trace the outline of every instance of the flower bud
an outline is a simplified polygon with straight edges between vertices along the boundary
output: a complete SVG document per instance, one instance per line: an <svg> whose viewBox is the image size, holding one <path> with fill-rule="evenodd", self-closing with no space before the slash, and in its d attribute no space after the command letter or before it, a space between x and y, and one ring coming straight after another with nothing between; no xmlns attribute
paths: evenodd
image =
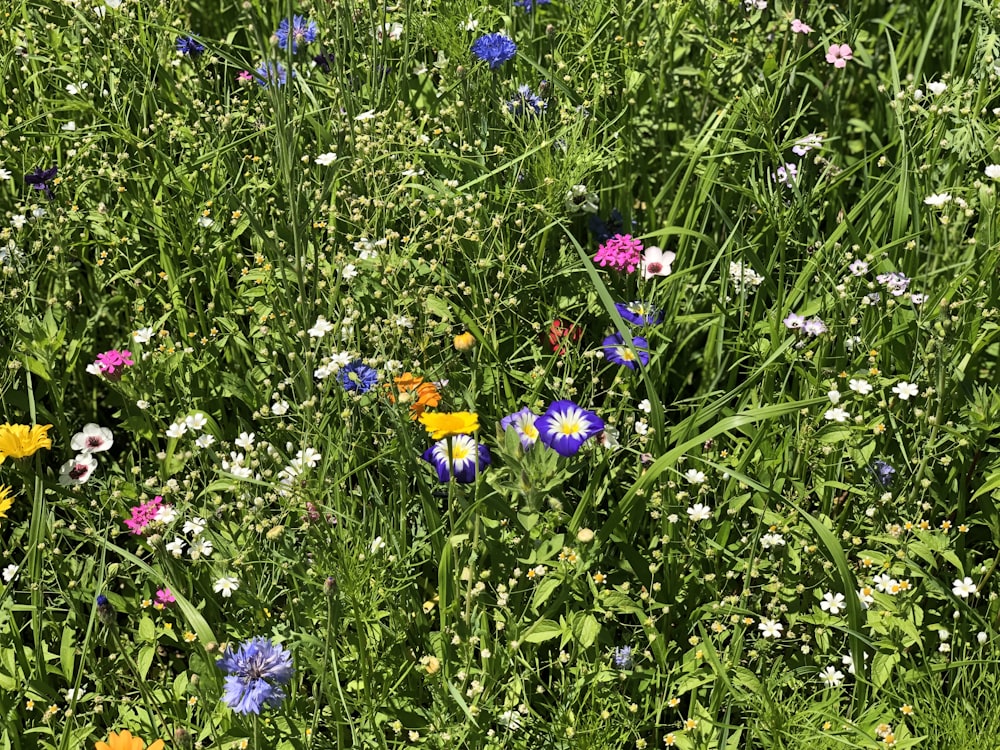
<svg viewBox="0 0 1000 750"><path fill-rule="evenodd" d="M466 331L466 332L455 336L453 340L454 348L461 352L469 352L475 348L476 340L472 333Z"/></svg>

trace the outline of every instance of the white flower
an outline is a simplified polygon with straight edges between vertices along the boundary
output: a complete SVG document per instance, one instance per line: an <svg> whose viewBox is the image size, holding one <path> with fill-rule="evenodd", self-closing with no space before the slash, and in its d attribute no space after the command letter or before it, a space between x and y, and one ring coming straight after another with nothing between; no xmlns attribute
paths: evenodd
<svg viewBox="0 0 1000 750"><path fill-rule="evenodd" d="M252 432L249 433L245 432L241 432L238 438L234 442L236 446L245 450L248 451L254 447L256 434Z"/></svg>
<svg viewBox="0 0 1000 750"><path fill-rule="evenodd" d="M408 329L413 329L413 322L411 318L405 315L401 315L396 317L394 321L395 325L401 328Z"/></svg>
<svg viewBox="0 0 1000 750"><path fill-rule="evenodd" d="M986 643L988 639L988 635L985 631L981 631L977 633L977 640L980 645L982 645ZM6 577L6 568L4 574L5 580L7 580ZM17 567L15 566L7 566L10 567Z"/></svg>
<svg viewBox="0 0 1000 750"><path fill-rule="evenodd" d="M197 223L200 227L205 228L211 228L215 223L213 219L207 216L203 215L197 219Z"/></svg>
<svg viewBox="0 0 1000 750"><path fill-rule="evenodd" d="M272 413L277 416L281 416L287 413L289 409L289 405L287 401L282 400L274 403L271 408Z"/></svg>
<svg viewBox="0 0 1000 750"><path fill-rule="evenodd" d="M832 404L836 404L839 403L841 396L840 392L835 388L828 391L827 396Z"/></svg>
<svg viewBox="0 0 1000 750"><path fill-rule="evenodd" d="M901 400L908 400L912 397L916 397L919 393L919 389L917 385L906 381L903 381L892 388L892 392L896 394Z"/></svg>
<svg viewBox="0 0 1000 750"><path fill-rule="evenodd" d="M521 718L519 713L513 710L508 710L497 717L499 723L512 731L516 731L520 729L522 725L520 719Z"/></svg>
<svg viewBox="0 0 1000 750"><path fill-rule="evenodd" d="M78 84L71 83L66 86L66 91L72 96L79 94L84 90L87 89L89 84L85 82L82 82Z"/></svg>
<svg viewBox="0 0 1000 750"><path fill-rule="evenodd" d="M4 168L0 167L0 180L8 180L12 178L12 173L8 170Z"/></svg>
<svg viewBox="0 0 1000 750"><path fill-rule="evenodd" d="M334 329L334 325L327 320L324 316L320 315L312 328L308 329L308 335L312 338L323 338L328 333Z"/></svg>
<svg viewBox="0 0 1000 750"><path fill-rule="evenodd" d="M86 692L86 683L83 683L79 689L69 688L64 691L65 697L67 702L75 700L80 701Z"/></svg>
<svg viewBox="0 0 1000 750"><path fill-rule="evenodd" d="M175 557L179 557L181 556L186 545L185 541L182 537L176 536L173 540L165 545L165 549Z"/></svg>
<svg viewBox="0 0 1000 750"><path fill-rule="evenodd" d="M21 214L16 214L11 217L11 223L12 227L16 230L22 229L25 225L27 220L25 215Z"/></svg>
<svg viewBox="0 0 1000 750"><path fill-rule="evenodd" d="M992 164L987 166L986 165L984 172L986 177L997 180L1000 179L1000 164Z"/></svg>
<svg viewBox="0 0 1000 750"><path fill-rule="evenodd" d="M826 667L820 674L820 678L828 687L835 687L841 684L844 678L844 674L834 666L831 665Z"/></svg>
<svg viewBox="0 0 1000 750"><path fill-rule="evenodd" d="M336 160L337 156L336 152L328 152L317 156L314 160L316 164L323 166L327 166L331 164Z"/></svg>
<svg viewBox="0 0 1000 750"><path fill-rule="evenodd" d="M937 96L944 92L947 88L947 84L940 82L928 82L927 87L933 95Z"/></svg>
<svg viewBox="0 0 1000 750"><path fill-rule="evenodd" d="M828 612L832 615L838 615L840 611L846 607L846 600L844 594L840 593L826 592L823 597L823 601L820 604L821 609Z"/></svg>
<svg viewBox="0 0 1000 750"><path fill-rule="evenodd" d="M932 194L924 198L924 204L935 207L940 207L950 202L952 198L950 194L946 193L940 194Z"/></svg>
<svg viewBox="0 0 1000 750"><path fill-rule="evenodd" d="M870 394L873 390L873 388L867 380L861 379L851 379L849 382L849 386L850 390L859 394L864 395Z"/></svg>
<svg viewBox="0 0 1000 750"><path fill-rule="evenodd" d="M116 10L121 6L123 0L105 0L105 4L109 9Z"/></svg>
<svg viewBox="0 0 1000 750"><path fill-rule="evenodd" d="M87 454L101 452L110 448L113 443L113 436L111 430L100 426L94 423L89 423L84 426L83 430L72 437L70 444L71 449L80 453Z"/></svg>
<svg viewBox="0 0 1000 750"><path fill-rule="evenodd" d="M842 657L841 662L848 670L851 675L855 674L854 664L853 659L851 655L846 655ZM866 663L870 655L866 651L863 658Z"/></svg>
<svg viewBox="0 0 1000 750"><path fill-rule="evenodd" d="M322 459L322 455L311 447L307 447L306 449L297 451L295 462L300 466L307 466L310 468L315 468Z"/></svg>
<svg viewBox="0 0 1000 750"><path fill-rule="evenodd" d="M213 585L213 589L216 593L220 593L225 598L230 598L233 592L239 588L239 582L237 578L229 576L231 577L220 577Z"/></svg>
<svg viewBox="0 0 1000 750"><path fill-rule="evenodd" d="M675 253L671 251L663 252L658 246L650 246L644 251L641 262L643 278L648 280L656 276L666 276L670 275L672 271L671 266L676 257Z"/></svg>
<svg viewBox="0 0 1000 750"><path fill-rule="evenodd" d="M874 577L873 582L877 590L882 593L886 593L898 586L898 582L887 573L883 573Z"/></svg>
<svg viewBox="0 0 1000 750"><path fill-rule="evenodd" d="M170 439L176 439L182 437L187 431L187 425L183 422L175 422L166 430L165 436Z"/></svg>
<svg viewBox="0 0 1000 750"><path fill-rule="evenodd" d="M758 626L763 638L780 638L783 630L783 625L771 619L762 619Z"/></svg>
<svg viewBox="0 0 1000 750"><path fill-rule="evenodd" d="M648 435L648 425L645 421L640 419L634 423L634 430L638 435L643 436Z"/></svg>
<svg viewBox="0 0 1000 750"><path fill-rule="evenodd" d="M210 447L215 441L214 435L209 434L205 434L200 436L199 436L195 442L197 447L204 449Z"/></svg>
<svg viewBox="0 0 1000 750"><path fill-rule="evenodd" d="M69 121L61 126L61 130L66 131L75 131L77 127L75 121Z"/></svg>
<svg viewBox="0 0 1000 750"><path fill-rule="evenodd" d="M600 445L604 448L610 450L614 450L620 447L619 436L617 429L607 425L597 438Z"/></svg>
<svg viewBox="0 0 1000 750"><path fill-rule="evenodd" d="M62 486L78 486L84 484L90 477L97 465L96 459L89 453L80 453L73 459L63 464L60 470L60 476L59 481Z"/></svg>
<svg viewBox="0 0 1000 750"><path fill-rule="evenodd" d="M363 121L372 119L377 116L374 109L365 111L359 114L355 117L355 121Z"/></svg>
<svg viewBox="0 0 1000 750"><path fill-rule="evenodd" d="M1 575L5 583L10 583L17 574L19 570L19 566L15 564L10 564L3 568Z"/></svg>
<svg viewBox="0 0 1000 750"><path fill-rule="evenodd" d="M223 459L221 463L222 470L232 474L238 478L247 479L252 476L252 469L243 464L245 459L244 454L231 451L228 459Z"/></svg>
<svg viewBox="0 0 1000 750"><path fill-rule="evenodd" d="M183 527L183 533L195 536L202 534L206 527L207 524L204 518L195 517L193 519L186 521Z"/></svg>
<svg viewBox="0 0 1000 750"><path fill-rule="evenodd" d="M874 598L872 594L872 588L865 586L858 590L858 596L863 608L867 608L870 604L874 603Z"/></svg>
<svg viewBox="0 0 1000 750"><path fill-rule="evenodd" d="M647 414L651 413L652 408L649 399L644 399L638 404L638 408L642 411Z"/></svg>
<svg viewBox="0 0 1000 750"><path fill-rule="evenodd" d="M953 594L962 598L967 598L977 592L977 588L972 579L968 576L963 579L957 579L953 581Z"/></svg>
<svg viewBox="0 0 1000 750"><path fill-rule="evenodd" d="M761 536L761 545L764 549L768 549L779 546L785 546L786 543L784 538L781 534L775 533L769 533Z"/></svg>
<svg viewBox="0 0 1000 750"><path fill-rule="evenodd" d="M381 536L377 536L372 542L370 546L370 552L373 554L385 548L386 545Z"/></svg>
<svg viewBox="0 0 1000 750"><path fill-rule="evenodd" d="M161 505L158 509L154 517L154 521L166 525L172 523L178 516L176 509L171 505Z"/></svg>
<svg viewBox="0 0 1000 750"><path fill-rule="evenodd" d="M700 471L692 468L685 472L684 477L688 483L694 485L703 484L706 480L706 475Z"/></svg>
<svg viewBox="0 0 1000 750"><path fill-rule="evenodd" d="M850 416L848 412L841 408L838 407L825 411L824 418L829 421L833 421L839 423L845 423Z"/></svg>
<svg viewBox="0 0 1000 750"><path fill-rule="evenodd" d="M140 399L135 402L137 407L141 410L145 410L149 408L150 402L144 399ZM88 366L88 371L91 366Z"/></svg>
<svg viewBox="0 0 1000 750"><path fill-rule="evenodd" d="M475 31L479 25L479 21L475 19L470 15L466 21L463 27L465 31Z"/></svg>
<svg viewBox="0 0 1000 750"><path fill-rule="evenodd" d="M698 522L709 519L712 514L711 508L708 506L701 503L696 503L696 504L688 508L686 512L690 518L692 522Z"/></svg>
<svg viewBox="0 0 1000 750"><path fill-rule="evenodd" d="M41 218L47 214L47 212L44 208L40 207L36 207L31 212L33 217L37 219Z"/></svg>
<svg viewBox="0 0 1000 750"><path fill-rule="evenodd" d="M341 272L342 278L345 280L350 280L356 277L358 274L357 268L355 264L348 264L344 266Z"/></svg>
<svg viewBox="0 0 1000 750"><path fill-rule="evenodd" d="M154 332L151 327L144 327L133 332L133 339L136 343L143 344L147 343L152 339Z"/></svg>
<svg viewBox="0 0 1000 750"><path fill-rule="evenodd" d="M205 414L201 412L197 412L190 415L185 418L184 423L189 430L196 431L201 431L208 423L208 421Z"/></svg>
<svg viewBox="0 0 1000 750"><path fill-rule="evenodd" d="M191 559L197 559L200 557L210 557L213 551L213 545L211 541L204 538L199 537L191 543L189 551Z"/></svg>

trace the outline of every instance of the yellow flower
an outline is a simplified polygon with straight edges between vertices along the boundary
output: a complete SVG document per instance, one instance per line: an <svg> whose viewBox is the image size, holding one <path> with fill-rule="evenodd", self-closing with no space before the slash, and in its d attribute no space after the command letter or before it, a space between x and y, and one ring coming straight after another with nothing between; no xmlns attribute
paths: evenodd
<svg viewBox="0 0 1000 750"><path fill-rule="evenodd" d="M128 730L118 733L112 732L109 736L107 742L97 742L95 745L95 750L163 750L164 746L163 740L158 740L153 743L147 748L144 741L138 737L133 737Z"/></svg>
<svg viewBox="0 0 1000 750"><path fill-rule="evenodd" d="M438 440L448 437L465 434L471 434L479 429L478 414L466 412L454 412L452 413L423 413L419 419L433 440Z"/></svg>
<svg viewBox="0 0 1000 750"><path fill-rule="evenodd" d="M53 425L24 425L6 423L0 426L0 465L9 457L17 459L28 457L32 455L42 448L50 449L52 445L51 439L45 434Z"/></svg>
<svg viewBox="0 0 1000 750"><path fill-rule="evenodd" d="M455 336L453 342L455 349L461 352L467 352L472 350L476 344L476 338L469 332L465 332Z"/></svg>
<svg viewBox="0 0 1000 750"><path fill-rule="evenodd" d="M10 487L0 485L0 518L6 518L6 512L11 508L13 501L13 495Z"/></svg>

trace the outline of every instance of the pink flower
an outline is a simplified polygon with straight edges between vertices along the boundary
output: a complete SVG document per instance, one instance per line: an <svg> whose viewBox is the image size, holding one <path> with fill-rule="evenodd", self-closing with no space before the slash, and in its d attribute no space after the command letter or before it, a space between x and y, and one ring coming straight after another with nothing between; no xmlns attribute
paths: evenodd
<svg viewBox="0 0 1000 750"><path fill-rule="evenodd" d="M629 235L616 234L602 244L594 258L595 263L603 267L608 266L620 271L633 272L640 265L643 248L642 242Z"/></svg>
<svg viewBox="0 0 1000 750"><path fill-rule="evenodd" d="M124 523L130 529L134 535L141 535L146 528L154 521L163 499L161 496L157 496L142 505L131 508L131 518L125 520Z"/></svg>
<svg viewBox="0 0 1000 750"><path fill-rule="evenodd" d="M853 52L851 47L846 44L833 44L828 49L826 56L826 61L831 64L836 68L841 69L846 67L847 62L853 59Z"/></svg>
<svg viewBox="0 0 1000 750"><path fill-rule="evenodd" d="M238 74L237 79L238 83L242 84L251 82L253 79L253 77L249 70L243 70Z"/></svg>
<svg viewBox="0 0 1000 750"><path fill-rule="evenodd" d="M177 602L169 588L157 590L156 595L157 602L160 606Z"/></svg>
<svg viewBox="0 0 1000 750"><path fill-rule="evenodd" d="M126 367L134 366L135 362L132 359L131 351L126 350L109 350L109 351L99 354L95 362L87 368L89 372L96 374L103 375L109 379L114 380L118 380Z"/></svg>
<svg viewBox="0 0 1000 750"><path fill-rule="evenodd" d="M796 18L791 23L790 29L794 33L808 34L814 30L809 26L801 21L800 19Z"/></svg>

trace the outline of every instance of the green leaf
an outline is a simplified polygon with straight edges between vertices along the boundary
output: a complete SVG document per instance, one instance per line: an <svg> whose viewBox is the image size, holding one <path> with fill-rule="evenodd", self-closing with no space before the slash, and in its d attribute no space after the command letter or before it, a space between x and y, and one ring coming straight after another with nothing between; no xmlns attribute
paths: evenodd
<svg viewBox="0 0 1000 750"><path fill-rule="evenodd" d="M74 678L75 646L74 631L70 626L63 629L60 646L60 662L63 673L67 682L73 683Z"/></svg>
<svg viewBox="0 0 1000 750"><path fill-rule="evenodd" d="M141 679L145 680L156 653L156 647L152 645L147 645L140 649L137 659L137 667Z"/></svg>
<svg viewBox="0 0 1000 750"><path fill-rule="evenodd" d="M563 631L561 626L557 623L548 619L541 619L528 629L520 640L530 643L540 643L560 636Z"/></svg>
<svg viewBox="0 0 1000 750"><path fill-rule="evenodd" d="M589 648L594 644L601 630L601 626L594 615L587 613L581 613L577 612L573 619L572 628L573 636L583 648Z"/></svg>
<svg viewBox="0 0 1000 750"><path fill-rule="evenodd" d="M140 621L138 631L140 639L149 643L155 642L156 638L156 629L155 624L151 618L147 616L143 616Z"/></svg>

